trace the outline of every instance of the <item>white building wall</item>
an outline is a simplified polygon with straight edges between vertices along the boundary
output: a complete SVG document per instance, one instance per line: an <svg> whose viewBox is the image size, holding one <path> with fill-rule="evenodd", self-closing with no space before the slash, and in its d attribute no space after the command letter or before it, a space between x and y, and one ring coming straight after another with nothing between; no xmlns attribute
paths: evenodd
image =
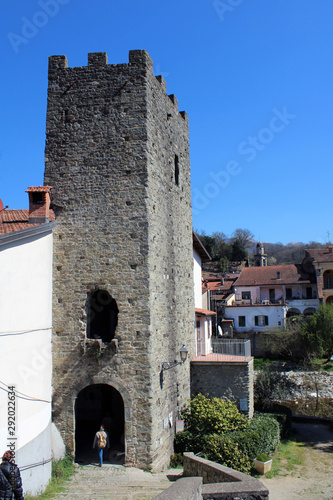
<svg viewBox="0 0 333 500"><path fill-rule="evenodd" d="M202 308L202 274L201 259L199 255L196 251L197 250L193 249L193 255L194 277L194 289L195 307L200 308Z"/></svg>
<svg viewBox="0 0 333 500"><path fill-rule="evenodd" d="M45 461L49 461L44 465L22 471L23 488L26 493L35 494L44 490L51 476L51 393L52 358L51 353L52 301L52 231L41 235L37 235L0 246L0 375L1 387L14 386L16 391L15 406L15 439L9 440L7 420L8 408L8 393L0 390L0 441L4 449L10 448L9 442L15 443L16 461L21 468Z"/></svg>
<svg viewBox="0 0 333 500"><path fill-rule="evenodd" d="M225 319L234 319L235 332L247 332L251 330L259 331L263 331L279 327L284 327L285 325L286 312L287 308L285 305L266 305L268 306L259 305L257 306L232 306L226 307L225 314ZM255 325L255 316L268 316L268 326L262 325L264 326ZM245 317L245 327L239 326L239 317Z"/></svg>

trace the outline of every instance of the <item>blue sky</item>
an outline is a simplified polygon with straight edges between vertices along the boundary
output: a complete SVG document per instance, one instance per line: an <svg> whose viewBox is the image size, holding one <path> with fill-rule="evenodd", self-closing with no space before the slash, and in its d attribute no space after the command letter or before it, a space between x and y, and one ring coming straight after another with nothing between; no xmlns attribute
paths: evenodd
<svg viewBox="0 0 333 500"><path fill-rule="evenodd" d="M86 66L88 52L106 51L111 64L128 63L128 50L145 48L153 58L155 75L162 74L167 82L169 94L174 93L178 98L180 110L186 110L189 116L192 175L193 226L209 234L219 230L229 235L237 228L249 228L259 240L283 243L314 240L324 243L333 238L332 191L333 43L333 0L202 0L162 2L158 0L125 1L101 0L13 0L2 5L1 34L1 50L2 64L1 92L0 197L9 208L28 208L28 199L25 191L28 186L43 184L48 55L66 54L70 66Z"/></svg>

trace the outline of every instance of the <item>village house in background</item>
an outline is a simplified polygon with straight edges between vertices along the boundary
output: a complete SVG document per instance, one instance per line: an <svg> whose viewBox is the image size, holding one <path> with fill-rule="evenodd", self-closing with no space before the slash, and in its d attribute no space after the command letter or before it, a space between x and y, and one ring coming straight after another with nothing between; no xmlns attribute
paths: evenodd
<svg viewBox="0 0 333 500"><path fill-rule="evenodd" d="M315 250L306 250L304 258L300 264L295 264L268 266L263 243L257 243L256 248L254 267L244 267L238 275L222 274L220 278L205 276L202 285L203 295L210 306L217 314L214 335L250 339L253 355L262 355L260 348L260 336L277 328L285 328L288 318L301 315L306 316L314 313L322 302L330 302L333 298L333 257L332 248Z"/></svg>
<svg viewBox="0 0 333 500"><path fill-rule="evenodd" d="M209 294L206 280L202 276L202 262L210 260L210 257L197 235L193 232L193 247L195 302L195 310L196 320L195 324L196 354L191 361L191 395L195 397L198 393L207 394L212 397L224 397L234 402L240 410L252 419L254 410L253 387L253 359L249 340L237 339L218 338L212 335L212 320L216 325L216 312L205 308ZM224 325L225 330L232 327L227 319L228 326Z"/></svg>
<svg viewBox="0 0 333 500"><path fill-rule="evenodd" d="M310 268L314 268L316 276L317 292L319 301L323 303L333 303L333 247L331 244L328 248L322 249L310 249L305 251L305 257L303 261L303 265Z"/></svg>
<svg viewBox="0 0 333 500"><path fill-rule="evenodd" d="M51 345L52 323L52 272L53 232L56 226L54 214L50 209L51 191L50 186L28 187L29 209L19 210L7 210L0 206L0 316L1 320L0 345L0 397L1 416L0 439L3 450L10 448L15 452L15 461L19 463L25 492L34 495L44 490L51 477L51 434L52 362Z"/></svg>

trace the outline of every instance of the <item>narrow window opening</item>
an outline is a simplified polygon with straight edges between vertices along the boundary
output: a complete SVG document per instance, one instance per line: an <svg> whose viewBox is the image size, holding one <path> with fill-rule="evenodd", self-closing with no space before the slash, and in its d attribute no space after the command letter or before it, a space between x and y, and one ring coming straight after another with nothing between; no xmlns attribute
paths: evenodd
<svg viewBox="0 0 333 500"><path fill-rule="evenodd" d="M118 321L118 308L116 302L106 290L98 290L88 296L87 305L87 337L91 339L101 339L103 343L109 343L115 337L115 333Z"/></svg>
<svg viewBox="0 0 333 500"><path fill-rule="evenodd" d="M239 316L238 319L238 326L241 327L245 327L246 325L246 321L245 316Z"/></svg>
<svg viewBox="0 0 333 500"><path fill-rule="evenodd" d="M179 160L178 155L175 155L174 163L175 171L175 183L178 187L179 185Z"/></svg>

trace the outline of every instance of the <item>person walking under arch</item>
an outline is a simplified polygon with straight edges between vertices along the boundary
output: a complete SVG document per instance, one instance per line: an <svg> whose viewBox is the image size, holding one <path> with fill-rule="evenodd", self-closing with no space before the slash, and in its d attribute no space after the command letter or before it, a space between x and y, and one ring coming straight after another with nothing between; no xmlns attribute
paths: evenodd
<svg viewBox="0 0 333 500"><path fill-rule="evenodd" d="M108 435L105 431L103 425L100 425L100 430L96 432L93 444L93 449L98 448L99 460L99 466L102 467L103 463L104 454L104 450L109 448L109 440Z"/></svg>

